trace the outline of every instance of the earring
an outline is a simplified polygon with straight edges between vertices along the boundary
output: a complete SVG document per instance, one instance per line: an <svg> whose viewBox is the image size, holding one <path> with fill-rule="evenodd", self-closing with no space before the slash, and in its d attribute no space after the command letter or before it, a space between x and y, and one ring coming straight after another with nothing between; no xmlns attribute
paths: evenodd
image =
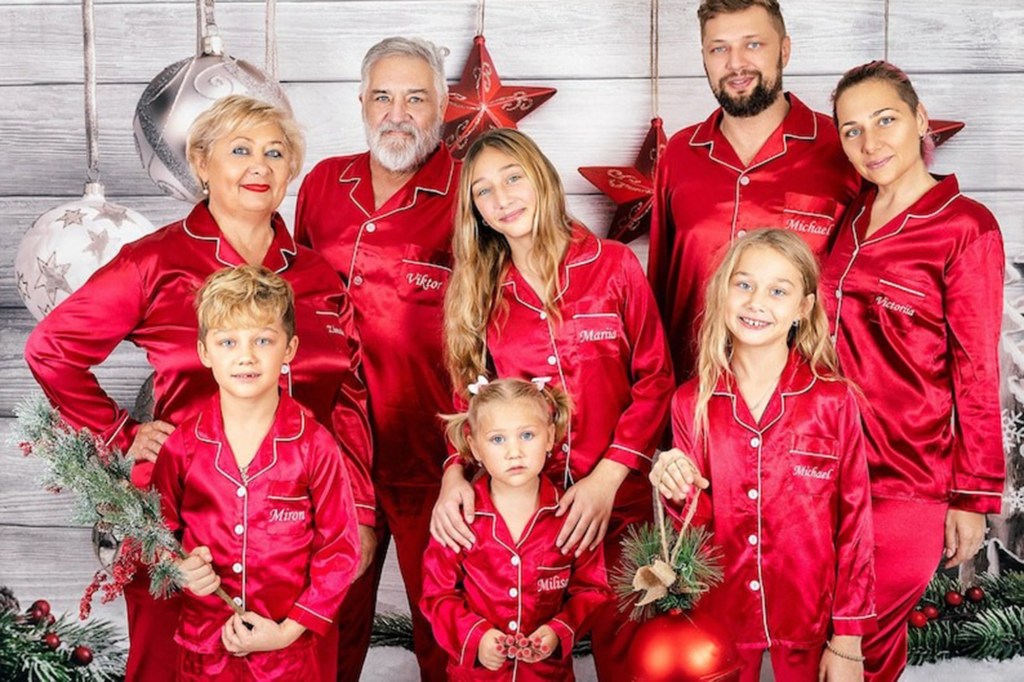
<svg viewBox="0 0 1024 682"><path fill-rule="evenodd" d="M799 327L800 321L799 319L795 319L792 324L792 328L796 329L797 328Z"/></svg>
<svg viewBox="0 0 1024 682"><path fill-rule="evenodd" d="M290 367L289 363L286 362L282 364L280 372L283 375L288 375L290 372Z"/></svg>
<svg viewBox="0 0 1024 682"><path fill-rule="evenodd" d="M546 451L546 457L549 458L552 456L553 451L549 449L549 450Z"/></svg>
<svg viewBox="0 0 1024 682"><path fill-rule="evenodd" d="M208 196L209 194L209 185L208 181L201 181L201 186L203 195Z"/></svg>

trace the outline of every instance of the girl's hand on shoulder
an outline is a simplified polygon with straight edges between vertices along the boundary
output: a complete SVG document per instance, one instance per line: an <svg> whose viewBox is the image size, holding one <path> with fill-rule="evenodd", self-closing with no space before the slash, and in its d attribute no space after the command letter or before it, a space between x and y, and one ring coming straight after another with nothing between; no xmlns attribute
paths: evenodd
<svg viewBox="0 0 1024 682"><path fill-rule="evenodd" d="M972 558L980 549L985 536L986 520L985 514L955 509L948 509L945 520L945 542L944 555L947 560L943 568L952 568Z"/></svg>
<svg viewBox="0 0 1024 682"><path fill-rule="evenodd" d="M466 480L463 466L456 464L449 467L443 474L441 490L432 512L430 524L431 535L440 543L457 552L463 549L470 549L476 539L469 526L475 515L475 495L472 485Z"/></svg>
<svg viewBox="0 0 1024 682"><path fill-rule="evenodd" d="M658 489L659 493L668 499L677 502L683 502L695 488L702 489L708 488L710 482L701 475L695 464L680 450L674 448L660 453L649 475L650 482Z"/></svg>
<svg viewBox="0 0 1024 682"><path fill-rule="evenodd" d="M490 628L482 636L478 646L477 654L477 658L482 666L487 669L493 671L498 671L507 659L507 656L499 651L499 644L505 635L502 632L494 628Z"/></svg>
<svg viewBox="0 0 1024 682"><path fill-rule="evenodd" d="M861 647L861 636L843 636L835 635L831 638L830 647L823 651L819 667L818 682L862 682L864 678L864 666L863 661L854 659L862 658ZM837 655L837 651L846 656Z"/></svg>
<svg viewBox="0 0 1024 682"><path fill-rule="evenodd" d="M127 454L136 461L146 461L155 462L162 447L167 438L173 433L175 427L169 423L159 420L155 420L150 422L142 423L137 430L132 444L129 448Z"/></svg>
<svg viewBox="0 0 1024 682"><path fill-rule="evenodd" d="M529 653L528 657L522 659L528 663L532 663L544 660L552 656L560 643L557 633L548 625L546 624L541 626L533 633L529 636L530 644Z"/></svg>
<svg viewBox="0 0 1024 682"><path fill-rule="evenodd" d="M306 628L291 619L287 619L280 624L255 613L248 611L240 615L234 614L222 627L222 641L227 651L237 656L243 656L255 652L275 651L286 648L296 641ZM252 625L251 630L246 624Z"/></svg>
<svg viewBox="0 0 1024 682"><path fill-rule="evenodd" d="M561 497L556 515L566 517L556 541L563 554L574 552L577 557L587 550L595 550L603 540L607 530L617 490L630 471L625 465L603 458L591 473L578 481Z"/></svg>
<svg viewBox="0 0 1024 682"><path fill-rule="evenodd" d="M214 593L221 586L221 580L212 567L212 554L208 547L200 546L193 549L186 558L179 560L178 567L184 577L184 583L183 587L198 597L204 597Z"/></svg>

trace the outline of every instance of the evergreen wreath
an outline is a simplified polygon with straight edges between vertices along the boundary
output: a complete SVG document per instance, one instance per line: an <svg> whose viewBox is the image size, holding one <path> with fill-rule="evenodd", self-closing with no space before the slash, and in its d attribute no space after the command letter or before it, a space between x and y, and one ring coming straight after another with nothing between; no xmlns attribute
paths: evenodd
<svg viewBox="0 0 1024 682"><path fill-rule="evenodd" d="M985 575L979 577L976 585L968 586L949 576L938 574L932 579L916 610L911 613L909 619L908 662L913 666L957 657L1004 660L1024 654L1024 572L1014 571L999 576Z"/></svg>

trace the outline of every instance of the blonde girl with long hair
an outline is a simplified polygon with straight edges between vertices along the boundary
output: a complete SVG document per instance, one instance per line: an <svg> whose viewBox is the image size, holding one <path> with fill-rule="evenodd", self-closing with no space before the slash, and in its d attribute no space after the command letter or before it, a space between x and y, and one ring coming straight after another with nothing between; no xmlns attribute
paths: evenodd
<svg viewBox="0 0 1024 682"><path fill-rule="evenodd" d="M758 680L763 656L768 651L776 680L860 680L864 672L859 640L874 628L872 532L866 454L855 388L839 377L825 313L817 297L818 265L808 246L792 232L771 229L749 233L731 246L706 288L706 314L699 334L698 375L678 389L672 403L673 449L662 453L649 479L670 502L680 506L697 488L706 491L698 498L698 522L708 524L724 558L725 580L698 605L729 629L745 662L741 680Z"/></svg>
<svg viewBox="0 0 1024 682"><path fill-rule="evenodd" d="M604 545L606 565L612 566L619 557L619 539L628 524L650 518L650 489L644 477L665 424L673 380L669 356L653 296L636 256L621 243L599 239L569 216L558 172L530 138L516 130L498 129L481 136L469 149L461 173L454 234L454 267L445 299L446 360L458 398L465 399L466 387L480 376L542 378L568 393L575 409L565 436L557 445L545 472L564 490L557 515L565 521L555 542L566 556ZM453 550L472 548L475 537L469 526L477 502L461 462L450 458L431 524L432 536ZM618 679L614 666L624 638L613 636L618 619L610 616L594 627L598 669L601 679Z"/></svg>

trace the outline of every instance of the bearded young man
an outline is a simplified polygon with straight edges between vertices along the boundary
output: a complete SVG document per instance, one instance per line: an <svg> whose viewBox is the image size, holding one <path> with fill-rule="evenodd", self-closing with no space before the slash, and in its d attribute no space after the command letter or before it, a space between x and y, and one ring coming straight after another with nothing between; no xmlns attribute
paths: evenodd
<svg viewBox="0 0 1024 682"><path fill-rule="evenodd" d="M670 139L659 163L651 237L648 272L666 327L678 383L692 376L696 355L695 344L702 314L704 288L721 254L733 240L751 230L772 227L796 231L819 256L825 251L841 213L858 192L860 179L846 159L830 117L810 110L792 93L783 93L782 73L789 60L791 45L777 0L704 0L698 9L703 62L709 84L720 106L707 120L680 131Z"/></svg>
<svg viewBox="0 0 1024 682"><path fill-rule="evenodd" d="M377 589L389 538L393 536L413 618L414 645L423 680L445 680L446 655L437 645L418 606L422 584L422 558L428 544L430 515L439 491L446 445L437 415L452 412L451 391L442 359L443 298L451 266L451 233L459 167L439 138L448 96L443 65L445 52L425 40L391 37L370 48L363 61L360 99L369 152L321 161L306 177L299 192L296 214L296 240L320 252L344 278L355 313L355 325L361 338L375 447L373 473L378 509L358 509L365 561L373 564L350 590L340 612L339 680L358 680L369 643Z"/></svg>

